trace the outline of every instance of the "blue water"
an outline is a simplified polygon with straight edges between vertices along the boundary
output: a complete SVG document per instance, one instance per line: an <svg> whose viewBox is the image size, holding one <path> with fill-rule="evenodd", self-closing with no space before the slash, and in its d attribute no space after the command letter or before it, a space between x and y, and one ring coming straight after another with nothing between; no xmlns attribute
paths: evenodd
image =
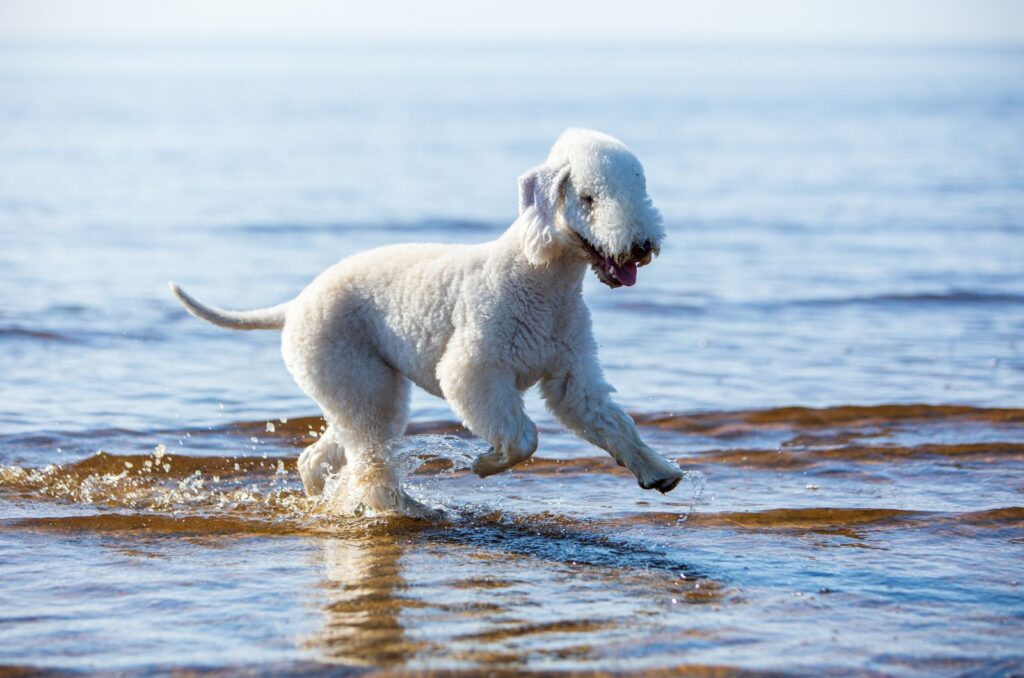
<svg viewBox="0 0 1024 678"><path fill-rule="evenodd" d="M765 48L650 46L433 46L221 45L0 44L0 468L0 561L8 559L0 599L17 642L0 651L0 663L107 669L309 661L392 667L668 668L686 662L757 669L917 672L1011 666L1024 608L1014 577L1021 561L1021 418L1024 401L1024 50L968 48ZM98 482L92 469L26 484L20 470L75 463L100 450L138 456L165 442L183 461L213 455L296 455L289 444L214 431L201 441L188 436L230 422L262 422L317 413L281 365L277 333L229 333L188 318L166 290L172 278L202 299L227 308L261 307L291 298L321 270L347 254L384 244L412 241L479 242L494 238L516 216L516 176L544 158L551 143L569 125L597 128L625 140L644 162L651 195L665 217L669 240L634 288L609 290L588 276L585 289L606 371L627 409L640 415L749 412L766 408L961 404L980 408L963 420L870 410L867 424L825 423L809 432L790 420L715 431L648 427L644 435L707 474L708 488L694 510L720 522L685 522L693 497L652 497L605 468L592 483L526 472L489 484L458 477L436 490L450 503L462 491L505 515L499 519L465 509L461 532L387 532L390 546L295 534L276 542L245 526L194 532L173 539L130 528L22 524L29 519L141 511L192 519L244 519L214 480L202 501L144 497ZM671 616L658 564L601 552L597 565L577 566L573 549L593 549L587 530L656 551L676 567L692 567L716 587L705 605ZM451 623L472 634L495 622L484 608L463 620L446 605L471 591L488 600L490 575L507 584L503 623L533 614L599 619L594 629L556 626L460 641L495 646L492 656L458 648ZM399 575L369 594L392 605L374 618L385 644L338 629L336 591L320 602L318 586L354 586L347 562L364 585L376 567ZM563 433L533 396L527 404L542 427L541 458L597 454ZM787 467L703 457L736 448L771 454L791 443L823 456ZM536 511L575 515L567 542L529 534ZM245 576L223 595L249 622L202 605L226 578L225 553ZM53 590L41 561L80 562L80 588ZM158 646L145 609L174 609L177 632ZM443 401L417 393L413 420L452 419ZM105 595L124 595L123 572L143 583L116 611L100 612ZM858 457L861 443L911 450L909 459ZM621 617L630 604L667 615L645 626ZM867 510L840 518L773 510ZM173 561L185 558L199 572L195 591ZM439 563L467 580L423 580ZM401 592L421 585L420 595L438 610L417 607ZM529 585L517 579L516 560L542 577ZM639 634L616 646L606 628ZM765 515L760 527L741 526L747 511ZM644 516L657 510L679 513L679 523ZM526 547L491 553L501 539ZM483 560L503 562L496 572L476 569ZM565 632L590 645L559 645ZM824 586L845 592L806 600Z"/></svg>
<svg viewBox="0 0 1024 678"><path fill-rule="evenodd" d="M658 265L644 270L637 290L609 290L587 281L603 358L623 400L639 410L740 408L796 404L928 402L1021 405L1024 386L1024 52L975 50L813 50L501 48L485 54L471 48L5 47L0 55L0 222L6 244L0 256L0 367L12 392L0 406L0 423L15 428L92 426L97 409L124 425L219 416L218 402L243 417L272 409L305 412L305 402L277 360L275 336L222 334L186 319L165 291L170 278L223 307L253 307L290 298L327 264L371 246L413 240L482 241L493 237L515 217L517 174L538 161L561 130L573 124L606 130L628 142L646 164L652 196L665 214L670 240ZM32 331L56 335L39 342ZM444 406L420 400L423 410Z"/></svg>

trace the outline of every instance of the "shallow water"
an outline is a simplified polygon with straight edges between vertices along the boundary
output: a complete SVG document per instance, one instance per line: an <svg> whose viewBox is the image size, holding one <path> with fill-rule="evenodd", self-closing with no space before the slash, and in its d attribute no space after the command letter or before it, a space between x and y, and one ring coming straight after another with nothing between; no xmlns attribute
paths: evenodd
<svg viewBox="0 0 1024 678"><path fill-rule="evenodd" d="M393 669L736 670L908 674L1022 671L1024 504L1024 53L1002 50L496 49L168 46L157 48L5 45L0 57L0 432L0 666L123 671L189 668L308 671L326 666ZM264 305L288 298L331 261L376 244L417 240L477 242L494 237L513 215L516 175L539 160L558 131L572 123L607 129L639 153L671 236L663 255L629 291L586 284L606 372L652 445L691 471L687 481L667 497L643 491L605 456L563 432L532 396L527 402L542 431L537 458L508 474L480 481L463 468L482 443L466 437L442 402L419 393L403 453L413 467L409 490L446 514L443 522L341 517L301 494L293 463L322 424L282 367L274 333L228 333L189 319L165 291L172 277L202 298L230 308ZM596 66L602 79L563 77Z"/></svg>

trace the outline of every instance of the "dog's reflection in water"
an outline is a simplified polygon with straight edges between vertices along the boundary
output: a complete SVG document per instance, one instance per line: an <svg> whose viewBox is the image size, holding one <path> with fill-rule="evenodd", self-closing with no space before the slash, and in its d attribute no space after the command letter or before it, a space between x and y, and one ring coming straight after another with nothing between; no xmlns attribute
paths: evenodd
<svg viewBox="0 0 1024 678"><path fill-rule="evenodd" d="M400 617L403 610L415 605L415 601L404 598L401 593L406 587L399 563L404 549L397 538L378 535L362 539L328 539L323 542L323 554L326 582L325 623L319 635L309 643L323 652L323 659L356 666L393 666L401 664L415 653L419 645L407 638Z"/></svg>

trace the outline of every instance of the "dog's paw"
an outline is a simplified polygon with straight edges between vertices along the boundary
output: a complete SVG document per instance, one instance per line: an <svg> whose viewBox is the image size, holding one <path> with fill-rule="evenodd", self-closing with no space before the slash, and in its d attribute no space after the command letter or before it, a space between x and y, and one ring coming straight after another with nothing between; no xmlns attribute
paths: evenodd
<svg viewBox="0 0 1024 678"><path fill-rule="evenodd" d="M680 482L684 476L683 471L677 470L665 476L649 479L638 479L638 483L642 489L655 489L664 494L673 490Z"/></svg>
<svg viewBox="0 0 1024 678"><path fill-rule="evenodd" d="M298 471L305 491L308 496L317 496L323 493L325 485L325 480L330 471L329 465L322 461L322 457L311 458L308 456L300 456L298 464Z"/></svg>
<svg viewBox="0 0 1024 678"><path fill-rule="evenodd" d="M655 489L664 494L669 492L677 486L684 476L683 471L673 462L650 450L645 464L636 475L639 486L644 489Z"/></svg>
<svg viewBox="0 0 1024 678"><path fill-rule="evenodd" d="M530 422L528 426L521 430L520 434L500 446L492 445L489 451L479 456L472 464L471 470L482 478L505 471L530 458L537 449L538 441L536 427Z"/></svg>
<svg viewBox="0 0 1024 678"><path fill-rule="evenodd" d="M430 507L414 499L406 494L403 499L400 509L401 514L407 517L434 522L441 522L447 519L447 515L443 509L435 508Z"/></svg>
<svg viewBox="0 0 1024 678"><path fill-rule="evenodd" d="M492 447L488 452L481 455L474 460L471 466L471 470L476 474L482 478L502 472L511 467L504 455Z"/></svg>

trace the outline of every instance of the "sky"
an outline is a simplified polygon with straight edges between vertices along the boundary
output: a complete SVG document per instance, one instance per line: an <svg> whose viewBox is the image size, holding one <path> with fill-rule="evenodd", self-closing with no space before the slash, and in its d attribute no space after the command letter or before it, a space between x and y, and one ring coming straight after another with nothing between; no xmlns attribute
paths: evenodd
<svg viewBox="0 0 1024 678"><path fill-rule="evenodd" d="M770 43L1024 44L1024 0L430 0L97 0L0 0L0 40L310 40L337 41L352 40L483 41L616 39L630 42L659 41Z"/></svg>

